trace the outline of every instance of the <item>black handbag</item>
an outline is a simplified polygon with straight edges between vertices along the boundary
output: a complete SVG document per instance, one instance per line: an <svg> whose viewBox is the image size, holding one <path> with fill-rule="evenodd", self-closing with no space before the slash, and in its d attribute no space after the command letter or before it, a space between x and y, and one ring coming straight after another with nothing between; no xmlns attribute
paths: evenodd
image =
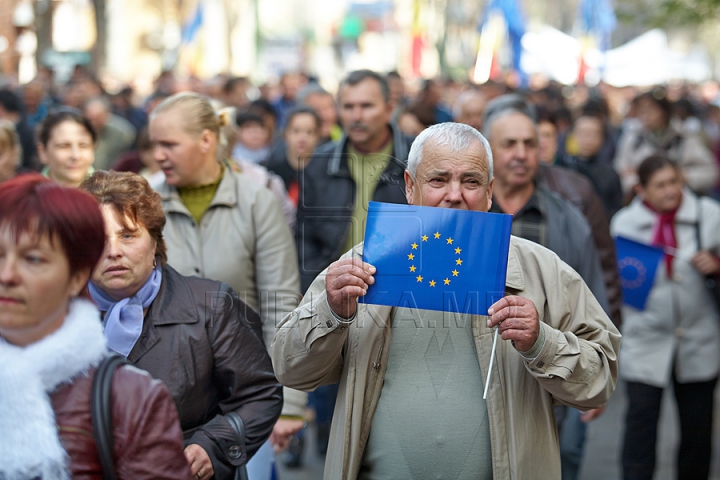
<svg viewBox="0 0 720 480"><path fill-rule="evenodd" d="M716 311L720 312L720 275L711 275L713 274L705 276L704 283L715 303ZM701 212L700 199L698 199L698 217L696 225L696 236L698 248L698 251L702 251L701 232L700 234L701 226Z"/></svg>
<svg viewBox="0 0 720 480"><path fill-rule="evenodd" d="M114 433L112 417L112 382L115 371L127 363L124 357L112 355L103 359L97 369L92 383L91 398L91 417L94 437L103 473L103 480L117 480L118 478L114 463Z"/></svg>

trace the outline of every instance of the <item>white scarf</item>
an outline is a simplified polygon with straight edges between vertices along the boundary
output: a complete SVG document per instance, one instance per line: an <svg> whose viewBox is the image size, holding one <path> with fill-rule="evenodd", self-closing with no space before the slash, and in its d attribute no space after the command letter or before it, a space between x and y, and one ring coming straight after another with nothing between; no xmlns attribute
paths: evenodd
<svg viewBox="0 0 720 480"><path fill-rule="evenodd" d="M13 480L40 478L44 480L69 479L67 454L61 444L49 396L59 385L69 382L98 364L108 354L99 312L91 302L83 299L76 299L71 302L68 315L59 329L37 342L24 347L15 346L0 338L0 479Z"/></svg>

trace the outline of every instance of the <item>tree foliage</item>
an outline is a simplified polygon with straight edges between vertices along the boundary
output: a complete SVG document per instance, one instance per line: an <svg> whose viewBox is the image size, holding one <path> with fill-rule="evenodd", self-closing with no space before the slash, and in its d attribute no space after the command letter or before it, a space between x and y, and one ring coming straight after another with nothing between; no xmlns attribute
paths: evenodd
<svg viewBox="0 0 720 480"><path fill-rule="evenodd" d="M657 26L698 26L710 21L717 21L720 14L720 0L661 0L658 8L652 18L652 23Z"/></svg>

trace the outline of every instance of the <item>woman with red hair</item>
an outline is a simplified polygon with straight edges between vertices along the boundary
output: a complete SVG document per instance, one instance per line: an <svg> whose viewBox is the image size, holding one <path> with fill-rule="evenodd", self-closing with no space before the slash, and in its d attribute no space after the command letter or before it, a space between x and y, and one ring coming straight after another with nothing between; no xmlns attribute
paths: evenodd
<svg viewBox="0 0 720 480"><path fill-rule="evenodd" d="M0 187L0 432L0 449L3 459L0 463L0 478L15 479L33 478L62 479L77 477L100 479L104 474L93 437L91 418L91 387L97 365L108 355L98 308L87 298L85 286L104 249L105 239L103 218L96 201L85 192L61 186L37 174L28 174L9 180ZM172 398L163 384L132 368L119 368L112 380L112 407L115 471L120 479L166 479L191 478L182 450L182 435Z"/></svg>

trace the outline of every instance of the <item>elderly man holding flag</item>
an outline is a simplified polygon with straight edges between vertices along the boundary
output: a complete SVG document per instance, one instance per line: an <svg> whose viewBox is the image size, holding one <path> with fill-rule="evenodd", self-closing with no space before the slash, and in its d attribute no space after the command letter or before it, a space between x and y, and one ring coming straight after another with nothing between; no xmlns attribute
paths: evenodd
<svg viewBox="0 0 720 480"><path fill-rule="evenodd" d="M418 214L418 240L404 247L410 250L397 271L409 269L406 287L395 304L379 305L385 296L373 292L373 284L382 284L383 268L361 260L363 245L358 245L318 276L301 303L279 326L271 351L277 378L287 386L307 390L340 381L324 478L426 478L560 479L560 456L552 404L559 403L585 410L605 405L614 391L617 375L618 332L579 275L548 249L520 238L478 233L463 242L457 241L468 220L437 227ZM444 219L449 209L475 211L455 214L475 213L472 222L491 222L495 214L475 214L489 211L492 197L492 155L488 142L475 128L445 122L425 130L413 143L405 176L407 201L419 211L436 210ZM484 294L493 301L486 313L448 307L454 303L442 301L435 307L417 307L440 288L447 289L442 297L460 299L455 305L468 305ZM462 269L463 263L499 245L504 246L502 275L489 269ZM476 276L479 291L489 276L504 279L500 293L453 290L453 280L462 275ZM453 247L446 255L457 255L457 266L444 275L436 269L446 265L432 254L415 258L435 239ZM407 220L385 234L385 239L403 238L403 230L413 225ZM372 215L368 215L367 251L370 247ZM406 278L393 270L387 276ZM502 340L493 346L496 331Z"/></svg>

